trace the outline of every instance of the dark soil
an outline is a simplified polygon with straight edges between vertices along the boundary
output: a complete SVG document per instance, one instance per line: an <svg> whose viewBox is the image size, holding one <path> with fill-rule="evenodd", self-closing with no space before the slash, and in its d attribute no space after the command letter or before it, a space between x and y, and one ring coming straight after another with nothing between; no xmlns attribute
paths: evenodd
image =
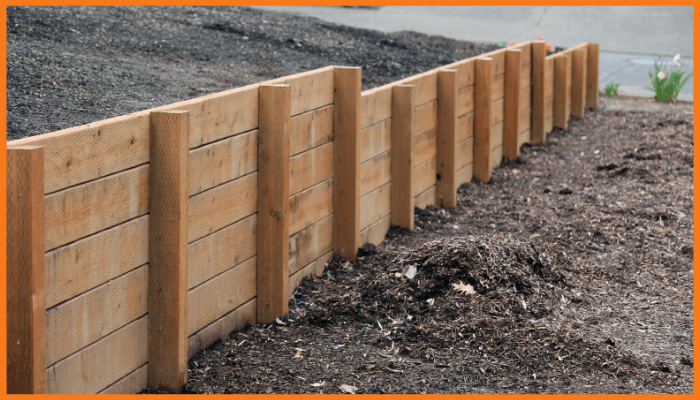
<svg viewBox="0 0 700 400"><path fill-rule="evenodd" d="M365 245L353 263L333 257L322 278L306 278L290 299L290 313L279 324L249 327L193 357L189 363L189 380L183 391L196 393L693 393L693 112L686 104L663 104L664 109L650 112L614 105L623 111L587 110L585 118L569 120L569 131L553 130L544 146L523 146L519 159L503 162L487 185L474 181L460 187L458 208L451 210L434 207L417 211L414 232L393 228L381 246ZM486 46L405 32L391 35L333 25L313 19L238 8L9 8L8 13L8 137L42 133L331 64L362 65L364 89L494 49Z"/></svg>

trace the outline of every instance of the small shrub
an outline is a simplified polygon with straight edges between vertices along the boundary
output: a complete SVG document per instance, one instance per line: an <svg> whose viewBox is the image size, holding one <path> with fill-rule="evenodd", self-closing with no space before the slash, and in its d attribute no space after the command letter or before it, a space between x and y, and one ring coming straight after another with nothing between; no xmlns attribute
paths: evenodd
<svg viewBox="0 0 700 400"><path fill-rule="evenodd" d="M680 91L692 75L692 72L683 79L683 75L687 72L682 70L682 65L679 61L681 56L679 54L674 57L676 68L668 72L664 65L654 61L654 73L649 72L649 81L652 86L645 88L655 93L655 100L658 102L666 102L672 99L676 99Z"/></svg>
<svg viewBox="0 0 700 400"><path fill-rule="evenodd" d="M617 91L619 87L622 84L618 83L612 82L608 84L607 84L605 88L606 95L609 97L618 97L618 93Z"/></svg>

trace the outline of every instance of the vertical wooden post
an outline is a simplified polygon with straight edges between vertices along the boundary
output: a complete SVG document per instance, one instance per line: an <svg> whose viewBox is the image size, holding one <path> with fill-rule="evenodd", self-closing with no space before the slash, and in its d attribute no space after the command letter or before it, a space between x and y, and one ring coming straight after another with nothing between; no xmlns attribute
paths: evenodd
<svg viewBox="0 0 700 400"><path fill-rule="evenodd" d="M519 147L518 143L519 135L518 129L520 116L520 75L521 65L520 61L521 53L520 49L508 49L505 55L505 97L503 151L504 158L515 159L519 156Z"/></svg>
<svg viewBox="0 0 700 400"><path fill-rule="evenodd" d="M457 204L457 162L456 158L457 138L456 132L457 126L457 70L452 69L438 70L437 119L437 170L438 178L436 188L438 205L448 208L455 208Z"/></svg>
<svg viewBox="0 0 700 400"><path fill-rule="evenodd" d="M542 145L546 142L545 119L545 105L546 95L545 86L546 82L545 69L546 53L545 42L531 42L531 51L532 77L531 75L532 93L531 139L532 144Z"/></svg>
<svg viewBox="0 0 700 400"><path fill-rule="evenodd" d="M359 134L360 130L361 78L361 67L334 67L334 140L333 147L334 155L333 206L334 214L333 221L334 229L333 234L335 254L349 260L354 260L360 244L360 151Z"/></svg>
<svg viewBox="0 0 700 400"><path fill-rule="evenodd" d="M7 394L46 394L46 379L45 264L44 212L44 147L28 146L7 149Z"/></svg>
<svg viewBox="0 0 700 400"><path fill-rule="evenodd" d="M599 83L599 43L587 43L587 50L586 85L586 107L598 108L599 91L598 87Z"/></svg>
<svg viewBox="0 0 700 400"><path fill-rule="evenodd" d="M188 181L189 133L189 111L166 111L150 113L149 218L149 263L148 302L149 306L148 381L149 386L177 393L187 381L187 316L188 238L189 189Z"/></svg>
<svg viewBox="0 0 700 400"><path fill-rule="evenodd" d="M414 148L413 137L415 129L415 110L414 85L397 85L392 88L392 140L391 160L392 170L391 201L391 225L395 225L408 230L413 230L414 226L413 162L413 154Z"/></svg>
<svg viewBox="0 0 700 400"><path fill-rule="evenodd" d="M572 52L571 84L571 113L576 116L580 117L584 116L586 89L586 65L584 64L585 60L585 49L577 49Z"/></svg>
<svg viewBox="0 0 700 400"><path fill-rule="evenodd" d="M289 184L290 179L289 160L289 142L291 111L291 86L284 84L259 86L258 115L259 115L257 191L258 195L257 242L257 322L265 324L273 323L275 319L288 313L289 249Z"/></svg>
<svg viewBox="0 0 700 400"><path fill-rule="evenodd" d="M474 144L473 149L474 153L473 160L473 165L474 177L482 182L489 182L491 175L492 165L491 158L492 154L491 143L492 130L491 119L492 98L491 93L491 80L492 58L480 58L475 61L474 119Z"/></svg>
<svg viewBox="0 0 700 400"><path fill-rule="evenodd" d="M568 121L567 110L570 99L570 89L567 84L570 79L570 72L569 68L570 58L561 56L563 57L554 57L554 75L553 114L553 126L566 130Z"/></svg>

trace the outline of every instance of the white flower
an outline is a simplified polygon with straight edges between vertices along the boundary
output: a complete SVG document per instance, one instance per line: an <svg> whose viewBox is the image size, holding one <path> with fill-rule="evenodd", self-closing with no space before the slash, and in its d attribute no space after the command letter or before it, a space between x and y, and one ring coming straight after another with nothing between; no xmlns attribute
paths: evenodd
<svg viewBox="0 0 700 400"><path fill-rule="evenodd" d="M678 63L678 62L680 58L680 54L678 54L674 57L673 61L676 63Z"/></svg>
<svg viewBox="0 0 700 400"><path fill-rule="evenodd" d="M664 79L666 75L665 74L663 71L661 71L656 75L660 78L658 79Z"/></svg>

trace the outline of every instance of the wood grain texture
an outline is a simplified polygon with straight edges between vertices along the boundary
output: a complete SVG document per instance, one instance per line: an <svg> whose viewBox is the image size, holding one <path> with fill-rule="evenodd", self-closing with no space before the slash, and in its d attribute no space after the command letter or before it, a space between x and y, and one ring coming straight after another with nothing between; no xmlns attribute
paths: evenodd
<svg viewBox="0 0 700 400"><path fill-rule="evenodd" d="M45 370L46 364L45 280L44 231L44 148L36 146L28 146L7 149L7 248L7 365L7 394L43 394L47 391Z"/></svg>
<svg viewBox="0 0 700 400"><path fill-rule="evenodd" d="M520 93L519 106L520 110L526 109L531 107L532 103L532 86L529 85L524 87L520 87ZM529 127L532 121L527 120L527 124Z"/></svg>
<svg viewBox="0 0 700 400"><path fill-rule="evenodd" d="M520 50L511 49L507 51L505 61L506 65L505 80L504 130L503 137L503 155L508 158L515 160L519 155L519 150L518 139L521 102L520 90L521 90L520 74L521 64L520 60L521 54Z"/></svg>
<svg viewBox="0 0 700 400"><path fill-rule="evenodd" d="M189 291L188 296L188 308L192 311L188 314L187 327L187 337L191 336L200 330L256 296L256 261L259 261L259 257L253 257L209 280Z"/></svg>
<svg viewBox="0 0 700 400"><path fill-rule="evenodd" d="M44 209L46 233L44 250L48 251L143 215L149 211L149 165L145 165L48 195L44 198Z"/></svg>
<svg viewBox="0 0 700 400"><path fill-rule="evenodd" d="M586 48L581 48L572 52L571 79L571 113L578 117L583 117L585 108L586 72Z"/></svg>
<svg viewBox="0 0 700 400"><path fill-rule="evenodd" d="M492 150L492 169L498 168L501 164L502 161L503 147L502 145L499 145Z"/></svg>
<svg viewBox="0 0 700 400"><path fill-rule="evenodd" d="M471 137L458 143L456 147L456 169L457 171L473 163L473 137Z"/></svg>
<svg viewBox="0 0 700 400"><path fill-rule="evenodd" d="M546 117L545 113L546 85L545 79L546 75L545 65L546 51L544 42L534 42L531 44L532 54L532 102L531 129L532 143L538 145L543 145L546 141L545 121Z"/></svg>
<svg viewBox="0 0 700 400"><path fill-rule="evenodd" d="M200 330L188 338L188 346L189 352L188 357L191 358L200 351L205 349L218 340L224 340L229 336L231 332L241 330L247 325L255 325L256 321L256 298L253 298Z"/></svg>
<svg viewBox="0 0 700 400"><path fill-rule="evenodd" d="M511 47L507 47L510 49L520 49L521 51L521 65L524 66L531 63L531 43L533 43L529 41L527 42L523 42Z"/></svg>
<svg viewBox="0 0 700 400"><path fill-rule="evenodd" d="M314 70L280 78L265 82L260 86L290 85L290 96L291 116L295 116L312 110L324 107L333 103L334 99L334 73L335 67L330 66Z"/></svg>
<svg viewBox="0 0 700 400"><path fill-rule="evenodd" d="M435 185L437 181L436 175L437 165L436 157L434 157L415 167L413 174L413 195L415 196L424 191L429 187Z"/></svg>
<svg viewBox="0 0 700 400"><path fill-rule="evenodd" d="M471 163L459 170L458 169L457 175L457 179L460 185L464 183L466 183L471 182L473 175L473 163Z"/></svg>
<svg viewBox="0 0 700 400"><path fill-rule="evenodd" d="M388 119L392 118L392 106L393 86L382 86L377 88L371 89L362 93L361 98L361 128L363 129L369 126Z"/></svg>
<svg viewBox="0 0 700 400"><path fill-rule="evenodd" d="M290 157L300 153L322 145L333 140L333 119L334 109L333 105L330 105L317 109L292 117L290 121Z"/></svg>
<svg viewBox="0 0 700 400"><path fill-rule="evenodd" d="M474 84L458 89L457 102L457 113L460 117L468 113L473 112L474 108Z"/></svg>
<svg viewBox="0 0 700 400"><path fill-rule="evenodd" d="M208 236L189 244L189 260L188 289L191 289L254 256L257 250L256 242L257 230L257 214L253 214Z"/></svg>
<svg viewBox="0 0 700 400"><path fill-rule="evenodd" d="M334 171L333 202L334 215L333 244L334 253L348 260L353 260L360 245L361 152L360 134L361 124L361 87L362 83L360 67L353 68L347 67L335 67L334 125L334 143L333 166Z"/></svg>
<svg viewBox="0 0 700 400"><path fill-rule="evenodd" d="M414 138L414 152L413 163L414 167L421 164L427 160L436 156L437 152L437 131L435 128Z"/></svg>
<svg viewBox="0 0 700 400"><path fill-rule="evenodd" d="M391 224L413 231L414 223L413 166L414 143L413 138L415 127L415 110L414 87L409 85L393 86L392 105L392 150L391 163L392 177Z"/></svg>
<svg viewBox="0 0 700 400"><path fill-rule="evenodd" d="M376 156L371 159L366 161L361 164L361 175L360 192L362 196L372 191L378 187L390 181L391 181L391 152L389 151Z"/></svg>
<svg viewBox="0 0 700 400"><path fill-rule="evenodd" d="M458 101L457 70L439 70L438 75L438 106L436 140L437 173L438 177L436 186L437 205L448 208L454 208L457 204L457 188L456 173L458 168L457 151ZM415 147L419 147L417 142Z"/></svg>
<svg viewBox="0 0 700 400"><path fill-rule="evenodd" d="M189 190L188 177L189 139L189 113L185 111L153 112L151 116L151 151L149 175L149 198L152 205L149 216L148 310L150 317L148 340L149 386L177 393L187 381L187 325L188 232Z"/></svg>
<svg viewBox="0 0 700 400"><path fill-rule="evenodd" d="M148 246L149 216L145 215L130 221L46 253L45 258L46 271L45 275L46 301L46 308L51 308L57 304L74 297L138 267L148 262Z"/></svg>
<svg viewBox="0 0 700 400"><path fill-rule="evenodd" d="M136 394L147 388L147 384L148 364L145 364L130 373L111 385L99 392L99 394Z"/></svg>
<svg viewBox="0 0 700 400"><path fill-rule="evenodd" d="M289 266L290 276L321 255L333 250L333 223L334 215L331 214L289 237Z"/></svg>
<svg viewBox="0 0 700 400"><path fill-rule="evenodd" d="M259 172L254 172L191 197L189 208L189 223L188 242L190 243L212 233L254 213L258 210L257 191L259 180L258 176Z"/></svg>
<svg viewBox="0 0 700 400"><path fill-rule="evenodd" d="M335 143L331 142L310 150L304 152L290 158L289 164L290 172L290 195L293 195L314 185L330 178L334 176L334 149Z"/></svg>
<svg viewBox="0 0 700 400"><path fill-rule="evenodd" d="M586 107L598 108L599 91L598 87L599 83L599 43L588 43L586 51L587 56L586 65Z"/></svg>
<svg viewBox="0 0 700 400"><path fill-rule="evenodd" d="M492 60L491 76L494 77L505 73L505 52L508 48L502 48L478 56L478 59L491 58Z"/></svg>
<svg viewBox="0 0 700 400"><path fill-rule="evenodd" d="M529 64L522 65L521 63L520 76L520 87L523 88L527 87L531 87L532 69L532 64L527 63ZM521 60L524 55L525 54L521 53Z"/></svg>
<svg viewBox="0 0 700 400"><path fill-rule="evenodd" d="M429 205L434 205L436 201L436 187L433 185L424 191L420 193L415 196L415 206L419 208L424 209Z"/></svg>
<svg viewBox="0 0 700 400"><path fill-rule="evenodd" d="M192 196L257 170L257 143L258 139L257 130L248 132L191 150L189 156L189 187L188 194Z"/></svg>
<svg viewBox="0 0 700 400"><path fill-rule="evenodd" d="M307 227L333 212L333 185L334 177L318 184L295 195L289 199L289 235L292 235Z"/></svg>
<svg viewBox="0 0 700 400"><path fill-rule="evenodd" d="M415 125L414 136L418 136L436 128L437 124L437 100L431 100L433 101L416 106L415 115L416 127Z"/></svg>
<svg viewBox="0 0 700 400"><path fill-rule="evenodd" d="M288 313L288 264L289 252L288 243L290 232L290 204L289 139L292 108L292 87L288 85L262 85L259 89L259 127L257 197L258 224L257 229L257 308L256 319L258 323L272 323L277 318ZM309 84L313 90L314 84L312 79ZM300 80L290 81L299 85ZM333 69L329 69L332 79ZM295 94L298 89L295 85Z"/></svg>
<svg viewBox="0 0 700 400"><path fill-rule="evenodd" d="M391 210L391 183L387 183L364 195L361 200L362 204L361 226L363 230L380 219L390 214Z"/></svg>
<svg viewBox="0 0 700 400"><path fill-rule="evenodd" d="M391 216L387 215L369 226L365 228L361 232L361 240L363 244L367 243L371 243L375 245L378 245L384 241L385 237L388 232L390 228L390 224Z"/></svg>
<svg viewBox="0 0 700 400"><path fill-rule="evenodd" d="M570 88L567 84L570 79L570 71L569 69L570 59L566 57L556 57L554 60L554 95L553 102L554 106L553 111L553 125L566 131L568 123L567 107L569 106L570 98Z"/></svg>
<svg viewBox="0 0 700 400"><path fill-rule="evenodd" d="M505 73L496 76L492 78L491 89L491 95L493 100L495 101L504 97L505 89Z"/></svg>
<svg viewBox="0 0 700 400"><path fill-rule="evenodd" d="M148 265L145 265L68 301L46 311L46 366L53 364L142 316L148 312Z"/></svg>
<svg viewBox="0 0 700 400"><path fill-rule="evenodd" d="M362 129L360 133L361 161L362 163L382 153L389 151L391 148L391 119L388 119Z"/></svg>
<svg viewBox="0 0 700 400"><path fill-rule="evenodd" d="M529 129L524 130L519 133L519 140L518 138L520 145L521 145L525 143L531 143L531 129L527 128Z"/></svg>
<svg viewBox="0 0 700 400"><path fill-rule="evenodd" d="M476 60L475 69L475 86L474 101L475 105L474 118L474 164L473 169L474 177L482 182L489 182L491 175L491 168L492 162L491 158L492 122L492 109L491 88L492 64L493 60L490 58L481 58Z"/></svg>
<svg viewBox="0 0 700 400"><path fill-rule="evenodd" d="M456 141L460 142L469 138L473 137L473 133L474 125L473 123L474 119L474 115L473 110L472 112L459 116L457 120L456 137Z"/></svg>
<svg viewBox="0 0 700 400"><path fill-rule="evenodd" d="M452 69L458 71L457 82L458 89L460 90L465 87L474 85L474 69L475 57L455 62L442 67L440 69Z"/></svg>
<svg viewBox="0 0 700 400"><path fill-rule="evenodd" d="M518 129L519 133L521 133L526 130L531 130L531 121L532 109L533 108L529 107L520 110L520 119Z"/></svg>
<svg viewBox="0 0 700 400"><path fill-rule="evenodd" d="M47 392L51 394L94 394L108 387L144 364L148 361L148 337L149 317L146 315L134 321L45 370L47 383Z"/></svg>

